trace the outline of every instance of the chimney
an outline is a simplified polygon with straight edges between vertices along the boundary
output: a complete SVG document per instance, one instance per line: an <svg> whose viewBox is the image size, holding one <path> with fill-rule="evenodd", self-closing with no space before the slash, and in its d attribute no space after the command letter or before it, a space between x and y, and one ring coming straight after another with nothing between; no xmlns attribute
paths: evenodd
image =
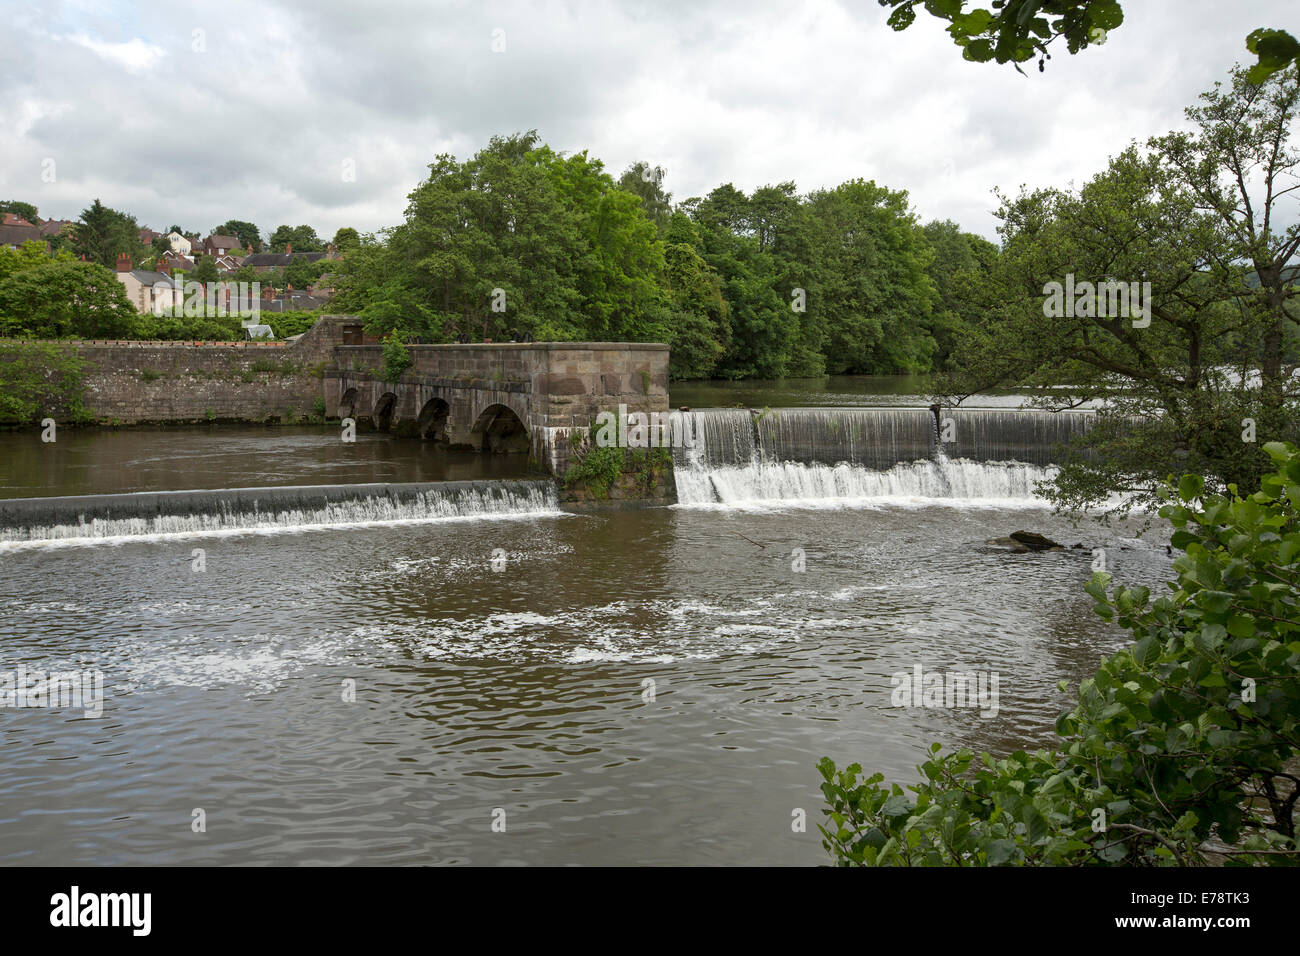
<svg viewBox="0 0 1300 956"><path fill-rule="evenodd" d="M292 248L291 243L286 243L286 255L292 255Z"/></svg>
<svg viewBox="0 0 1300 956"><path fill-rule="evenodd" d="M116 270L119 273L126 273L132 271L132 261L130 255L126 253L121 253L117 255Z"/></svg>

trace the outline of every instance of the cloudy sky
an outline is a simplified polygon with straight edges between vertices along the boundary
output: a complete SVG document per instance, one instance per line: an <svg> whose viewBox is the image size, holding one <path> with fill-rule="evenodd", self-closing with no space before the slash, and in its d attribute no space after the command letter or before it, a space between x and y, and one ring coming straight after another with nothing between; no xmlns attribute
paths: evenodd
<svg viewBox="0 0 1300 956"><path fill-rule="evenodd" d="M912 29L894 34L875 0L710 3L673 0L442 4L421 0L272 0L150 4L0 0L8 40L0 48L0 197L34 202L45 217L74 218L95 197L160 230L173 222L204 232L232 217L256 222L265 236L279 223L310 223L325 237L346 224L367 232L401 221L406 196L439 152L468 157L495 135L534 128L557 151L588 150L616 174L639 158L666 168L665 187L681 200L728 181L745 190L790 179L804 192L857 177L908 190L919 216L955 219L969 229L993 237L991 188L1080 182L1129 141L1184 125L1182 110L1246 54L1243 38L1257 25L1297 29L1294 0L1127 0L1126 23L1101 46L1071 58L1062 50L1042 74L964 62L937 20L922 14Z"/></svg>

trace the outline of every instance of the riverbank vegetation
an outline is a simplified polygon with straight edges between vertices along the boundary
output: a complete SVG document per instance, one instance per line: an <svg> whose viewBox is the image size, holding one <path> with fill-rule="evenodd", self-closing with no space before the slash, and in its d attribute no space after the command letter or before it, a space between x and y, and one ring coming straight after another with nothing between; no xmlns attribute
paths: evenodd
<svg viewBox="0 0 1300 956"><path fill-rule="evenodd" d="M1077 689L1075 706L1056 722L1060 741L1051 751L1017 752L1001 759L964 750L944 753L937 743L919 769L924 780L904 788L853 764L841 770L827 757L820 762L828 822L820 827L827 851L839 865L918 866L1005 865L1300 865L1296 828L1300 780L1295 761L1300 746L1300 456L1293 445L1270 443L1264 447L1273 465L1254 494L1207 494L1202 480L1190 475L1166 489L1161 515L1173 524L1176 580L1170 593L1152 599L1146 588L1111 587L1109 574L1095 573L1087 588L1099 616L1129 631L1135 643L1111 656Z"/></svg>
<svg viewBox="0 0 1300 956"><path fill-rule="evenodd" d="M1167 474L1199 473L1220 494L1234 482L1244 493L1255 490L1269 463L1261 444L1300 437L1300 328L1296 303L1300 230L1294 180L1300 157L1290 142L1300 100L1300 73L1293 67L1256 86L1240 68L1186 111L1191 128L1128 147L1080 189L1044 188L1000 196L1001 250L991 260L983 283L961 287L949 365L935 386L938 401L951 405L992 387L1029 389L1037 406L1057 410L1100 401L1095 427L1075 447L1047 492L1057 504L1072 509L1148 502ZM1077 289L1077 297L1057 307L1044 295L1051 283Z"/></svg>
<svg viewBox="0 0 1300 956"><path fill-rule="evenodd" d="M378 236L367 236L337 268L335 310L363 315L372 334L446 343L466 334L474 339L661 341L671 345L674 378L815 376L829 373L929 371L943 364L960 311L951 294L957 275L984 267L996 247L951 223L919 224L904 192L859 179L802 195L791 181L746 192L726 183L706 195L674 203L663 185L663 171L639 162L615 179L587 152L562 157L531 132L496 139L466 162L440 155L411 195L404 223Z"/></svg>
<svg viewBox="0 0 1300 956"><path fill-rule="evenodd" d="M62 421L82 422L89 421L91 417L84 404L84 364L75 351L57 343L0 341L0 425L27 425L39 423L43 414L58 413Z"/></svg>

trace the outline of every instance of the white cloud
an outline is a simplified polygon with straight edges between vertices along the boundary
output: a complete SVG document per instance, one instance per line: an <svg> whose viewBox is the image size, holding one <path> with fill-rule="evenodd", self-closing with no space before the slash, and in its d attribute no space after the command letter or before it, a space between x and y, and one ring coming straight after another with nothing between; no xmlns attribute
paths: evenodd
<svg viewBox="0 0 1300 956"><path fill-rule="evenodd" d="M428 0L225 0L217 14L211 4L173 0L158 17L69 3L13 20L10 42L0 60L0 183L47 215L74 216L96 196L152 225L206 229L233 217L262 225L312 223L322 235L348 224L366 232L400 221L408 195L439 151L467 157L494 136L534 128L557 151L587 150L616 175L639 158L666 167L665 186L680 200L728 181L745 190L791 179L803 193L858 177L907 190L922 218L953 218L971 230L993 235L992 187L1059 185L1086 180L1127 143L1183 125L1182 109L1247 56L1243 38L1255 26L1284 23L1291 3L1222 4L1221 0L1128 0L1125 24L1102 45L1072 58L1061 51L1043 72L964 62L939 21L923 13L909 30L896 34L885 25L886 10L860 0L716 4L651 0L575 4L561 1L429 4ZM58 182L39 179L45 157L58 159ZM491 35L505 29L506 52L492 53ZM340 163L355 159L355 182L341 179ZM195 28L205 30L206 52L191 48Z"/></svg>
<svg viewBox="0 0 1300 956"><path fill-rule="evenodd" d="M85 48L132 73L138 73L153 69L167 53L162 47L148 43L138 37L124 42L109 42L96 39L82 33L64 38L68 42Z"/></svg>

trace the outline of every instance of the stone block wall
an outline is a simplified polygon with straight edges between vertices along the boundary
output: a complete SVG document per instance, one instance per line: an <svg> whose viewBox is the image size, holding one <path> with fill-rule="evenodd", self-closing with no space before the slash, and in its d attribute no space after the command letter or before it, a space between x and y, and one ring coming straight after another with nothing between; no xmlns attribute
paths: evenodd
<svg viewBox="0 0 1300 956"><path fill-rule="evenodd" d="M330 411L365 419L392 402L391 426L395 431L418 419L426 404L436 399L448 404L447 431L451 444L481 447L476 425L499 404L513 411L526 428L534 459L554 473L563 474L571 456L569 436L574 429L586 430L604 409L615 413L622 404L630 411L663 412L668 409L668 346L660 344L622 343L497 343L489 344L409 346L413 365L395 384L382 381L383 356L381 346L343 346L334 350L338 365L325 371L324 388ZM349 395L347 408L337 407Z"/></svg>
<svg viewBox="0 0 1300 956"><path fill-rule="evenodd" d="M105 423L179 422L217 420L258 421L304 418L314 413L322 394L323 369L333 361L333 349L341 339L340 317L326 316L295 342L200 342L81 341L61 343L74 350L84 364L84 404L96 420ZM57 418L60 410L50 412Z"/></svg>

